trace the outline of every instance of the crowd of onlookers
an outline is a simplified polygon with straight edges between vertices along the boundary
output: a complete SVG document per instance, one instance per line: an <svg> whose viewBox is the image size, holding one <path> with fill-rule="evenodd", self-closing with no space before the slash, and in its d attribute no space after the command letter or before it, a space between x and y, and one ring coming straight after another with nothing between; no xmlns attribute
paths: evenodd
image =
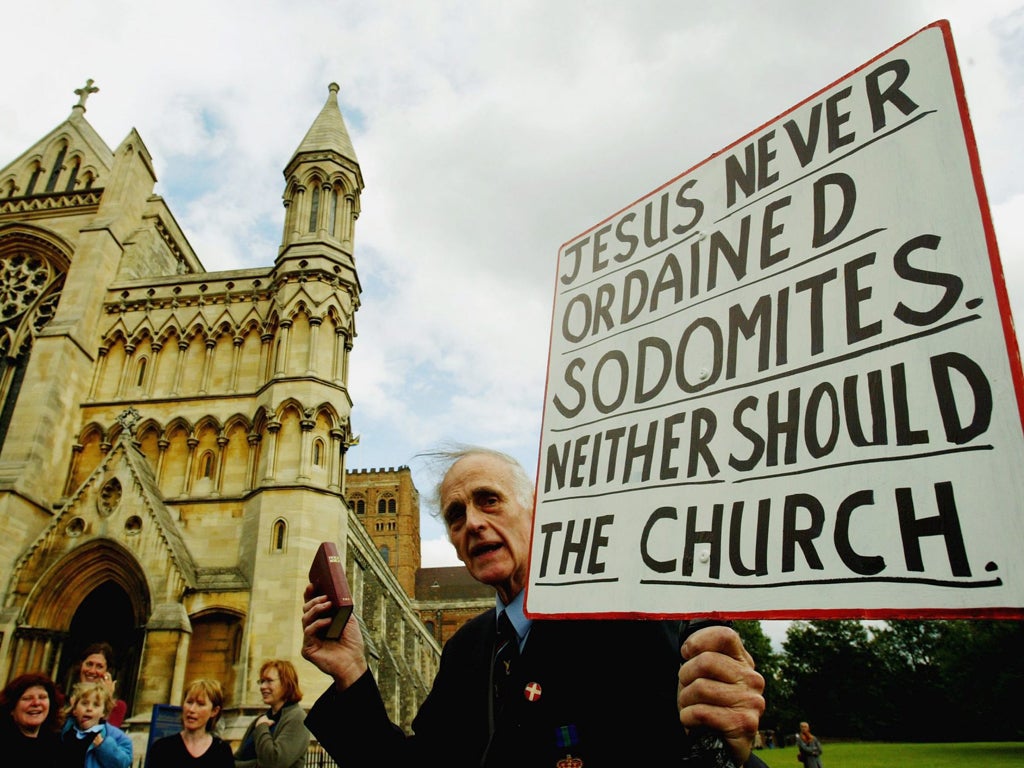
<svg viewBox="0 0 1024 768"><path fill-rule="evenodd" d="M66 696L49 676L41 673L22 674L9 681L0 693L0 739L5 751L4 764L42 768L131 768L134 758L132 741L121 728L127 711L126 703L116 697L112 675L113 651L106 642L89 646L80 658L72 686ZM181 708L181 731L154 740L147 749L146 768L264 768L268 766L303 767L311 736L305 726L297 674L292 664L285 660L268 660L261 666L258 684L267 711L251 722L235 750L217 735L217 725L225 699L220 682L204 678L190 682L185 691Z"/></svg>

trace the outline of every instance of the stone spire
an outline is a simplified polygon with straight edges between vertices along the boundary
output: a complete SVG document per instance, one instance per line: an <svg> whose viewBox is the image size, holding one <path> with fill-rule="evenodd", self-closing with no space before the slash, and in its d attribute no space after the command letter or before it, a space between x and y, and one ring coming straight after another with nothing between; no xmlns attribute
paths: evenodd
<svg viewBox="0 0 1024 768"><path fill-rule="evenodd" d="M360 212L360 195L363 188L363 181L359 164L338 104L339 85L331 82L327 100L286 167L284 173L286 182L283 200L286 211L280 258L293 247L320 243L341 251L351 258L354 238L354 224Z"/></svg>
<svg viewBox="0 0 1024 768"><path fill-rule="evenodd" d="M358 166L358 161L338 103L339 84L331 82L328 87L329 95L324 106L295 152L289 165L294 164L301 156L309 153L322 154L326 152L332 152Z"/></svg>

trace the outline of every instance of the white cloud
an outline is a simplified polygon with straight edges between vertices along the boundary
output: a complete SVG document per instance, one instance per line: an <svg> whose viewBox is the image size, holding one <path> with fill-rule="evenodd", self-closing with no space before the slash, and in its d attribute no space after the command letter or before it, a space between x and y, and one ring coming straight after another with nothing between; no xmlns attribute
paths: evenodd
<svg viewBox="0 0 1024 768"><path fill-rule="evenodd" d="M424 538L421 542L421 558L423 567L437 567L461 565L454 548L446 538Z"/></svg>

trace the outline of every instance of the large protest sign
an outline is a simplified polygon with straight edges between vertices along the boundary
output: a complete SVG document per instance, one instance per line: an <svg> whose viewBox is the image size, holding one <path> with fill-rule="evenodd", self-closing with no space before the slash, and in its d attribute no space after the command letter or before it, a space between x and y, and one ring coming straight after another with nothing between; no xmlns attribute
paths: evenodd
<svg viewBox="0 0 1024 768"><path fill-rule="evenodd" d="M559 253L526 608L534 616L1022 616L1024 604L1024 439L1020 358L949 26L938 21L563 246Z"/></svg>

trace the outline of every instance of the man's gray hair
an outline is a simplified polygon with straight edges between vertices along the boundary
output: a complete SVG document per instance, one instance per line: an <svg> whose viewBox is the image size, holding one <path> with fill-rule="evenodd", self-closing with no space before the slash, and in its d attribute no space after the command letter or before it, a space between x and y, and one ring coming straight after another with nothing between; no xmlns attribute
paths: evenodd
<svg viewBox="0 0 1024 768"><path fill-rule="evenodd" d="M468 457L481 455L495 458L505 463L510 469L516 499L525 509L532 509L534 501L534 483L518 460L507 454L497 450L475 445L461 444L454 444L417 453L417 457L424 459L438 475L439 479L432 490L429 499L431 514L437 517L441 514L440 505L441 487L448 472L458 461Z"/></svg>

